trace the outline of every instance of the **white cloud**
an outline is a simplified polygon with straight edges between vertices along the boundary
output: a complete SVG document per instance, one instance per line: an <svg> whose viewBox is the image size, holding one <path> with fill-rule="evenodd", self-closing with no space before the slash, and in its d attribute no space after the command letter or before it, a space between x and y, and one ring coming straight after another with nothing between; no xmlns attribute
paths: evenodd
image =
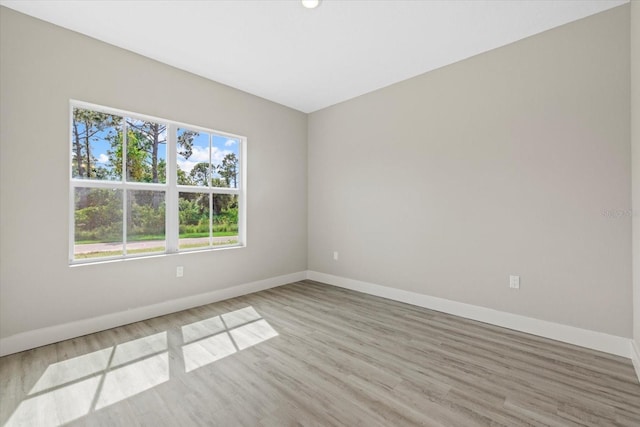
<svg viewBox="0 0 640 427"><path fill-rule="evenodd" d="M209 160L209 152L208 147L194 146L192 148L192 153L188 160L193 161L197 163L202 162L208 162Z"/></svg>
<svg viewBox="0 0 640 427"><path fill-rule="evenodd" d="M232 151L226 150L221 150L216 147L213 147L212 158L212 162L214 165L218 165L222 163L223 158L228 154L232 153Z"/></svg>
<svg viewBox="0 0 640 427"><path fill-rule="evenodd" d="M189 161L191 160L178 159L177 161L178 165L180 168L182 170L188 175L196 164L200 162Z"/></svg>
<svg viewBox="0 0 640 427"><path fill-rule="evenodd" d="M191 155L187 160L182 156L178 155L177 162L179 167L188 175L196 164L209 161L209 152L208 147L193 146Z"/></svg>
<svg viewBox="0 0 640 427"><path fill-rule="evenodd" d="M178 156L177 162L180 168L188 175L196 164L209 161L209 152L208 147L193 146L192 155L187 159L181 156ZM226 150L221 150L215 146L212 148L211 159L214 166L221 164L224 157L228 154L232 153L232 151Z"/></svg>
<svg viewBox="0 0 640 427"><path fill-rule="evenodd" d="M104 164L108 163L109 159L109 158L105 153L101 153L98 157L98 163Z"/></svg>
<svg viewBox="0 0 640 427"><path fill-rule="evenodd" d="M225 142L225 146L228 147L235 145L237 142L236 140L230 139Z"/></svg>

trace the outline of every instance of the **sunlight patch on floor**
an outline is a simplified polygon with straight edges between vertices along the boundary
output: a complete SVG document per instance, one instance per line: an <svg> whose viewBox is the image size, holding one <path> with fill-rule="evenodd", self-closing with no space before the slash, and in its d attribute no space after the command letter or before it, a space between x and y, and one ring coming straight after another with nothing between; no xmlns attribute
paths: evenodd
<svg viewBox="0 0 640 427"><path fill-rule="evenodd" d="M107 374L95 408L97 410L131 397L169 380L169 364L168 353L165 352L108 372Z"/></svg>
<svg viewBox="0 0 640 427"><path fill-rule="evenodd" d="M236 352L236 348L231 340L230 336L225 332L214 336L186 345L182 349L186 372L190 372L196 369L214 362Z"/></svg>
<svg viewBox="0 0 640 427"><path fill-rule="evenodd" d="M237 310L187 325L182 327L182 337L185 344L182 348L182 355L187 373L196 369L214 362L242 350L279 335L253 307L249 307Z"/></svg>
<svg viewBox="0 0 640 427"><path fill-rule="evenodd" d="M100 382L100 376L94 376L87 379L54 389L27 399L23 400L4 427L30 426L49 427L58 426L82 417L90 412L92 402Z"/></svg>
<svg viewBox="0 0 640 427"><path fill-rule="evenodd" d="M253 346L278 335L276 331L270 326L266 320L264 319L239 327L230 331L230 333L239 350L243 350L249 347Z"/></svg>
<svg viewBox="0 0 640 427"><path fill-rule="evenodd" d="M81 418L93 412L133 397L170 380L171 370L183 365L170 362L181 359L186 373L205 366L279 335L253 307L249 306L244 308L185 325L180 328L164 331L49 365L3 426L7 427L28 426L56 427Z"/></svg>
<svg viewBox="0 0 640 427"><path fill-rule="evenodd" d="M119 366L160 352L167 351L168 347L167 332L165 331L159 333L121 344L116 347L113 359L110 364L111 367Z"/></svg>
<svg viewBox="0 0 640 427"><path fill-rule="evenodd" d="M256 320L262 319L262 316L251 306L245 308L237 310L221 315L222 318L226 325L227 329L232 329L238 326L243 325Z"/></svg>
<svg viewBox="0 0 640 427"><path fill-rule="evenodd" d="M183 342L188 343L225 331L225 326L220 316L217 316L187 325L181 327Z"/></svg>
<svg viewBox="0 0 640 427"><path fill-rule="evenodd" d="M49 365L43 374L28 394L31 395L46 390L67 384L85 377L91 376L101 372L107 368L113 347L109 347L104 349L71 359Z"/></svg>

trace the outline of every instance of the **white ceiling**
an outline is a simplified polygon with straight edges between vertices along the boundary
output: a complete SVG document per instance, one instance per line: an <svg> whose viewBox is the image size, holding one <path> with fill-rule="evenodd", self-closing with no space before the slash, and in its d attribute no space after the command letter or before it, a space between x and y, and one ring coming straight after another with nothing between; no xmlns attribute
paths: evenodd
<svg viewBox="0 0 640 427"><path fill-rule="evenodd" d="M44 20L304 112L311 112L555 27L628 2L624 0L514 0L482 1L324 0L316 10L304 9L297 0L225 1L8 1L1 0L0 4Z"/></svg>

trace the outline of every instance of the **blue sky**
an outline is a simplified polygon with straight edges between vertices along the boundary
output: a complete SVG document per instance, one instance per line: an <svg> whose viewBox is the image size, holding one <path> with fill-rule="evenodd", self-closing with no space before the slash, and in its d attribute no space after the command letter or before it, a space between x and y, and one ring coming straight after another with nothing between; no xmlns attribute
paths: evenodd
<svg viewBox="0 0 640 427"><path fill-rule="evenodd" d="M109 135L115 135L117 132L117 127L109 127L102 131L97 133L90 139L91 151L92 156L97 160L96 167L103 167L109 170L114 169L109 164L109 159L107 151L111 149L111 145L108 139ZM85 132L85 125L81 122L77 122L78 129L81 134Z"/></svg>
<svg viewBox="0 0 640 427"><path fill-rule="evenodd" d="M199 132L198 136L194 138L192 155L187 159L179 155L177 157L177 162L180 168L188 174L197 163L209 161L209 133ZM110 169L108 152L111 148L110 141L107 139L110 134L115 134L117 131L116 127L110 127L96 134L91 141L91 146L92 154L97 160L96 166ZM235 138L231 138L221 135L213 134L213 143L211 149L211 159L214 166L220 164L225 155L232 153L239 157L239 140ZM158 155L159 159L166 159L166 144L160 144ZM82 124L79 124L80 132L84 131ZM184 132L184 129L179 129L178 134Z"/></svg>
<svg viewBox="0 0 640 427"><path fill-rule="evenodd" d="M177 162L181 169L188 175L192 169L197 163L209 161L209 133L200 132L193 142L193 152L188 160L178 154ZM228 154L233 153L239 158L239 140L219 135L213 134L213 141L211 155L212 164L217 165L221 163L223 158ZM178 133L180 134L183 130L179 128ZM213 176L219 176L217 173Z"/></svg>

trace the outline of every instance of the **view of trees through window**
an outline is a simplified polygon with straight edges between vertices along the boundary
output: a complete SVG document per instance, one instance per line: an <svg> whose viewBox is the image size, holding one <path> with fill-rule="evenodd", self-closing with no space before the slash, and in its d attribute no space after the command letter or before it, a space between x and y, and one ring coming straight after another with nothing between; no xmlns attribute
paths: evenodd
<svg viewBox="0 0 640 427"><path fill-rule="evenodd" d="M232 245L239 244L240 138L209 132L185 128L171 122L152 121L103 112L96 109L74 107L71 134L71 181L74 208L72 261L100 257L111 257ZM166 221L171 210L175 210L174 221ZM170 150L174 150L172 156L168 156ZM173 159L169 168L168 159Z"/></svg>

